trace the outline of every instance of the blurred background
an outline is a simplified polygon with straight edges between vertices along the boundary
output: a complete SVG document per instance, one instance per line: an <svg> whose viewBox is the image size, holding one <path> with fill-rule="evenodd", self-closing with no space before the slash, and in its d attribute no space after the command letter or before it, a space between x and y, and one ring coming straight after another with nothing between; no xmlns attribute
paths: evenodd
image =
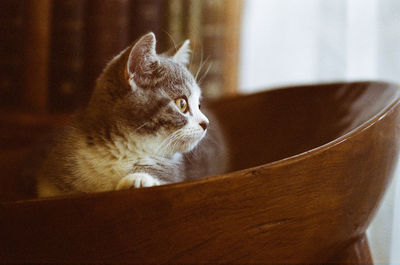
<svg viewBox="0 0 400 265"><path fill-rule="evenodd" d="M342 81L369 80L380 80L400 83L400 1L396 0L246 0L244 4L241 27L239 71L239 92L247 93L287 85ZM373 221L368 232L374 261L379 264L400 264L400 171L398 168L395 178L377 215Z"/></svg>
<svg viewBox="0 0 400 265"><path fill-rule="evenodd" d="M190 39L193 51L191 70L196 73L200 69L200 78L207 72L202 81L205 96L214 98L236 91L238 74L239 24L241 9L239 0L124 0L68 0L62 1L40 0L2 0L0 4L1 51L0 101L3 107L46 113L63 113L73 111L85 104L89 97L96 79L108 61L146 32L153 31L157 38L157 50L160 54L181 43L186 39Z"/></svg>
<svg viewBox="0 0 400 265"><path fill-rule="evenodd" d="M28 150L35 139L66 119L69 114L85 105L89 97L96 78L109 60L143 34L151 30L157 35L157 52L162 52L181 43L188 37L191 41L193 52L190 69L194 73L200 72L202 91L206 98L216 98L242 93L249 93L281 86L338 81L367 80L400 81L400 1L396 0L58 0L0 0L0 150L0 163L3 169L2 174L13 174L18 161ZM374 258L377 263L400 263L400 182L397 176L368 232ZM12 180L3 178L0 184L4 187L15 185ZM0 194L6 198L13 194Z"/></svg>

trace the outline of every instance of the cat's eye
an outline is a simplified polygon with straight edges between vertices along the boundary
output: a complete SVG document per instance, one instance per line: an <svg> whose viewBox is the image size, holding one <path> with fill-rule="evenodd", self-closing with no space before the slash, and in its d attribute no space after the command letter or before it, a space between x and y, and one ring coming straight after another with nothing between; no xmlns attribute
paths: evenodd
<svg viewBox="0 0 400 265"><path fill-rule="evenodd" d="M175 103L178 107L183 113L186 113L188 109L187 101L183 98L179 98L175 100Z"/></svg>

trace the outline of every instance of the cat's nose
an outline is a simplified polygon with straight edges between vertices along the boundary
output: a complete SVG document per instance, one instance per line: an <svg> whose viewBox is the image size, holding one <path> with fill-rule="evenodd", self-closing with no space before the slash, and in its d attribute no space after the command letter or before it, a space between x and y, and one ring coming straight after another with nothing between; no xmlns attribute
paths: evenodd
<svg viewBox="0 0 400 265"><path fill-rule="evenodd" d="M206 130L208 126L209 122L205 121L200 122L199 125L204 129L202 130Z"/></svg>

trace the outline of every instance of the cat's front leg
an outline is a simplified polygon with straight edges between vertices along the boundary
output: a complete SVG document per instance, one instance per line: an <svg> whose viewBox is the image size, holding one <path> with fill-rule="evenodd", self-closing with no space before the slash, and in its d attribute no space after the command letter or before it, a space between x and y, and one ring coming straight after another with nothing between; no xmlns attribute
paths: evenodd
<svg viewBox="0 0 400 265"><path fill-rule="evenodd" d="M115 190L119 190L133 188L148 187L161 185L161 182L156 178L147 173L131 173L121 179L118 184Z"/></svg>

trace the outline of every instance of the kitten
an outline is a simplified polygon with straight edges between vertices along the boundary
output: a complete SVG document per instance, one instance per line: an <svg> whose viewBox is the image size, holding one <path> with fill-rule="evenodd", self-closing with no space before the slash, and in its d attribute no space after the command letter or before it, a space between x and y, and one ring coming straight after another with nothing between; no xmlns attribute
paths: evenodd
<svg viewBox="0 0 400 265"><path fill-rule="evenodd" d="M189 61L190 49L188 40L172 55L163 54L159 55L155 52L156 40L153 33L148 33L111 60L98 79L87 108L76 116L72 123L60 133L42 165L37 178L37 192L39 197L44 197L83 192L95 192L152 186L187 180L209 175L222 173L226 165L223 140L215 122L210 122L200 109L201 92L195 80L186 67Z"/></svg>

